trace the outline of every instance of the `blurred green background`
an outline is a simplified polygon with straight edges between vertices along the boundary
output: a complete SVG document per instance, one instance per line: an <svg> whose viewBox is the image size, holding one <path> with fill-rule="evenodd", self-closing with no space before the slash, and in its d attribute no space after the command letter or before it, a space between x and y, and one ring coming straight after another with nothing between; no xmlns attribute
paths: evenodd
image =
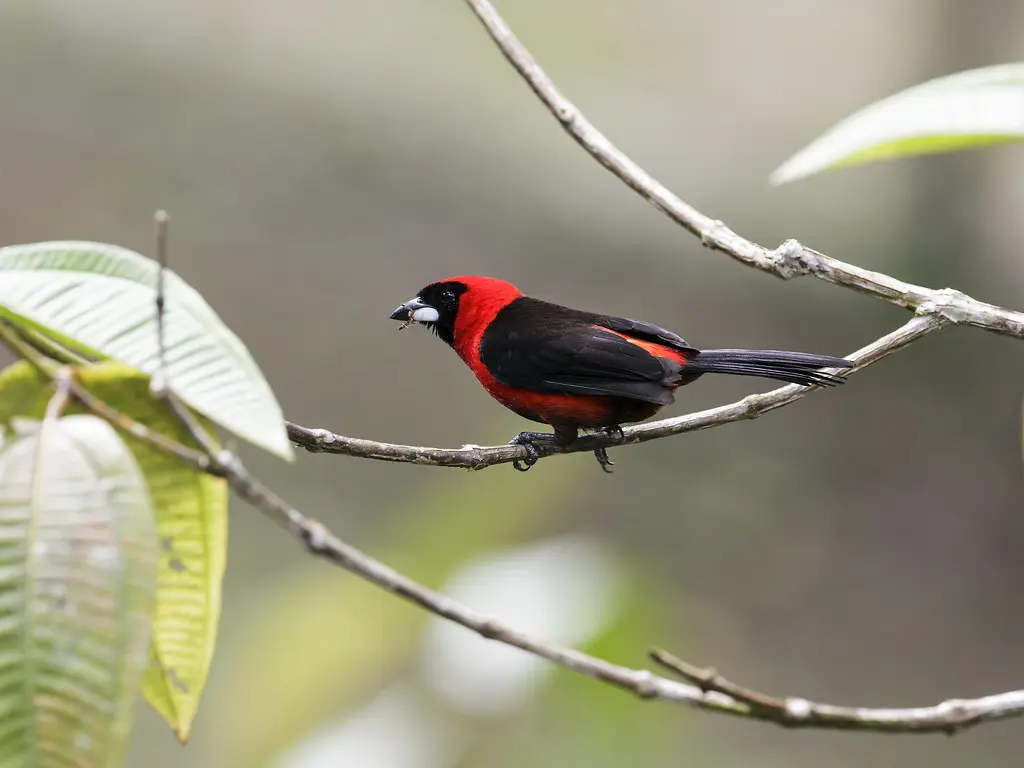
<svg viewBox="0 0 1024 768"><path fill-rule="evenodd" d="M16 0L0 4L0 228L3 244L64 238L97 239L149 252L154 209L172 212L172 262L247 342L293 421L375 439L446 446L505 441L526 425L488 399L452 352L419 330L398 335L386 315L425 283L460 272L501 275L542 298L665 324L698 346L786 348L845 354L906 321L905 311L809 279L784 283L712 254L610 176L562 134L461 2L325 0ZM757 420L614 452L617 473L604 477L588 454L545 461L525 476L504 467L473 473L301 454L294 467L248 452L249 467L298 505L359 546L486 613L634 666L654 644L766 691L850 704L913 705L1022 687L1024 528L1020 425L1024 356L1020 343L967 328L935 335L832 390ZM842 171L776 190L766 184L771 169L823 130L858 107L935 75L1022 58L1024 2L970 4L953 0L867 0L856 4L575 0L506 0L499 8L552 76L604 131L683 198L765 245L790 238L863 266L1017 308L1024 306L1022 151L1014 146ZM152 712L140 710L129 766L472 768L478 766L902 766L1019 765L1024 735L1020 721L982 727L953 739L796 732L645 702L476 639L309 557L257 512L234 504L221 644L191 743L182 749ZM715 405L770 384L708 378L682 392L670 415Z"/></svg>

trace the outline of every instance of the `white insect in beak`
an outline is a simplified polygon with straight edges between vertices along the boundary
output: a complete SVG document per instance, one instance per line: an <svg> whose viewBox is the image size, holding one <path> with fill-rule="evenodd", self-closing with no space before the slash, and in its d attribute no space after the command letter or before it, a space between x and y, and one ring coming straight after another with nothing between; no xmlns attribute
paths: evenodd
<svg viewBox="0 0 1024 768"><path fill-rule="evenodd" d="M404 324L400 328L404 328L413 323L427 323L436 322L439 318L439 313L437 309L427 304L418 297L400 305L396 309L391 315L391 319L400 321Z"/></svg>
<svg viewBox="0 0 1024 768"><path fill-rule="evenodd" d="M426 306L414 309L411 315L413 321L419 323L436 322L439 318L439 312L433 307Z"/></svg>

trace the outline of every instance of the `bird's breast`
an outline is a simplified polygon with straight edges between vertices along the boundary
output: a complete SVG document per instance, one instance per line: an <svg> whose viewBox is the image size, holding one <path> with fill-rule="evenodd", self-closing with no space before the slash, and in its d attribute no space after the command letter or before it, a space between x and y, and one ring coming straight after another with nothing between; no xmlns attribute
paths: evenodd
<svg viewBox="0 0 1024 768"><path fill-rule="evenodd" d="M592 429L644 420L658 411L659 405L611 396L598 396L545 393L505 385L496 378L482 361L478 348L476 354L460 354L479 382L492 398L520 416L529 420L554 426L560 424Z"/></svg>

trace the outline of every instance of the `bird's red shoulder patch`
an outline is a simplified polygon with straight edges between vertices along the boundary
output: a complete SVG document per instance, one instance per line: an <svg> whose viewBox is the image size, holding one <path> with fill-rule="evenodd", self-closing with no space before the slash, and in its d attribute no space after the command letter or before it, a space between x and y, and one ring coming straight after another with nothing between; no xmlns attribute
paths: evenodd
<svg viewBox="0 0 1024 768"><path fill-rule="evenodd" d="M685 367L688 357L683 351L655 342L639 339L623 333L615 331L600 325L595 325L594 327L613 334L622 338L630 343L643 349L653 356L674 361Z"/></svg>

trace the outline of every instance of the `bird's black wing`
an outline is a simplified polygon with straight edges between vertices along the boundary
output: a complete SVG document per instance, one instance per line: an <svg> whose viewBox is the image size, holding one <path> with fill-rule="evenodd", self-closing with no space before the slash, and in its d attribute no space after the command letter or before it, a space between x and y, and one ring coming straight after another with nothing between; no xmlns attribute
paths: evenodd
<svg viewBox="0 0 1024 768"><path fill-rule="evenodd" d="M548 394L611 395L664 405L672 402L671 384L677 383L682 366L674 361L660 358L605 328L610 318L576 311L523 296L501 310L485 331L480 346L481 361L496 379L507 386ZM644 327L651 340L668 345L670 340L686 345L680 338L655 326L623 320L619 333L640 334L622 325L632 323ZM667 334L670 338L656 337L655 332Z"/></svg>
<svg viewBox="0 0 1024 768"><path fill-rule="evenodd" d="M641 340L661 344L685 352L697 352L682 337L670 331L650 323L624 318L600 315L595 318L597 323L611 330L628 335Z"/></svg>

